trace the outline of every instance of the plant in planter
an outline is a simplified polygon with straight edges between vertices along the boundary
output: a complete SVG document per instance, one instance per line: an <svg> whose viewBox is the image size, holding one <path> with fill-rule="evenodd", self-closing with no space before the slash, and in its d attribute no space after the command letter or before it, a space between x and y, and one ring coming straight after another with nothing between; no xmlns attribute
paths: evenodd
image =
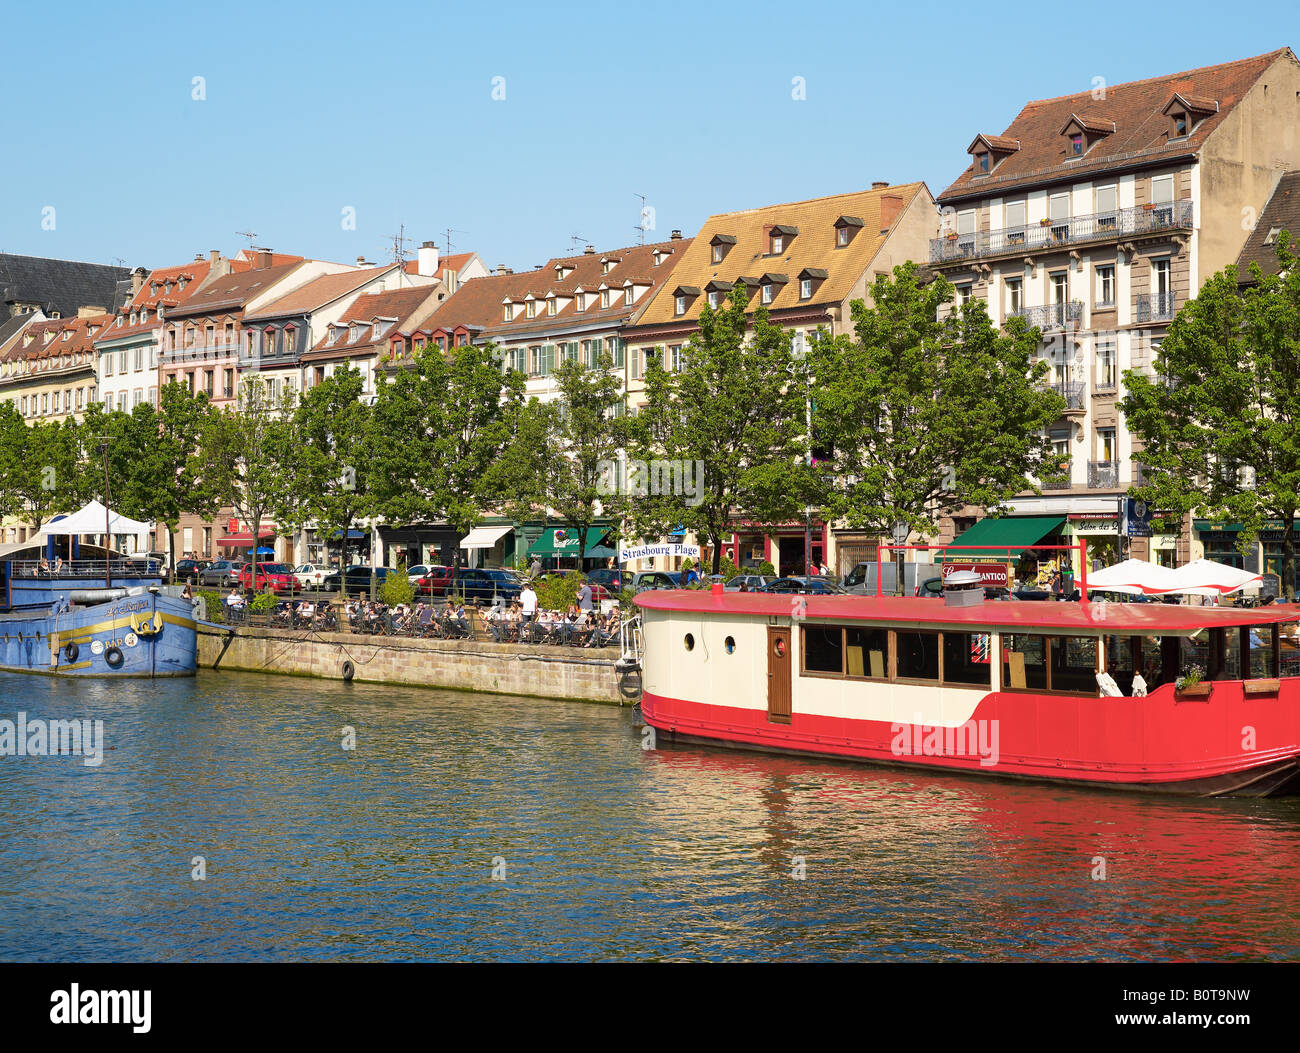
<svg viewBox="0 0 1300 1053"><path fill-rule="evenodd" d="M1194 687L1202 682L1206 671L1200 666L1193 664L1184 671L1183 675L1178 677L1175 682L1175 686L1176 690L1181 691Z"/></svg>

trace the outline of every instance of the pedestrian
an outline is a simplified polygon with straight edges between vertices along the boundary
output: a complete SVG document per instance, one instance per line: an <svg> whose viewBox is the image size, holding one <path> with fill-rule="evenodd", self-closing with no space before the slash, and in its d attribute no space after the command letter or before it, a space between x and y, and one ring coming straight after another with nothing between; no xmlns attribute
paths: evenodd
<svg viewBox="0 0 1300 1053"><path fill-rule="evenodd" d="M193 595L190 583L187 580L182 593L182 598L189 600L193 600Z"/></svg>
<svg viewBox="0 0 1300 1053"><path fill-rule="evenodd" d="M522 622L525 630L530 629L536 620L538 607L538 597L532 586L531 582L526 582L520 594L521 614Z"/></svg>
<svg viewBox="0 0 1300 1053"><path fill-rule="evenodd" d="M593 597L590 582L584 581L578 593L578 610L590 612L593 608Z"/></svg>
<svg viewBox="0 0 1300 1053"><path fill-rule="evenodd" d="M530 577L535 578L540 577L542 570L542 565L539 557L535 556L530 566Z"/></svg>

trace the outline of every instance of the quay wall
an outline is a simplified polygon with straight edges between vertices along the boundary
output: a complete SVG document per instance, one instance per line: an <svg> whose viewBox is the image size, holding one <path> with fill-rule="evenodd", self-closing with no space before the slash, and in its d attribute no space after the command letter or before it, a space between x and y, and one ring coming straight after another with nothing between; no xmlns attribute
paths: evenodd
<svg viewBox="0 0 1300 1053"><path fill-rule="evenodd" d="M592 649L471 641L369 636L242 627L233 631L200 627L198 635L198 667L202 670L228 670L305 676L345 680L345 663L351 662L352 678L358 682L385 683L629 705L638 700L639 682L627 683L614 668L619 652L613 648Z"/></svg>

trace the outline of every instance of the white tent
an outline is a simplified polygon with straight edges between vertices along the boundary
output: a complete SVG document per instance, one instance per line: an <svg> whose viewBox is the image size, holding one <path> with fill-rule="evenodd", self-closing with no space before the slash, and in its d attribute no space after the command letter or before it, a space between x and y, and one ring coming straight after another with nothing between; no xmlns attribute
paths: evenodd
<svg viewBox="0 0 1300 1053"><path fill-rule="evenodd" d="M1167 591L1206 596L1221 596L1261 584L1263 576L1231 566L1199 558L1172 571L1175 586Z"/></svg>
<svg viewBox="0 0 1300 1053"><path fill-rule="evenodd" d="M106 509L100 502L93 500L78 511L46 524L40 530L38 534L48 536L87 535L101 535L105 533ZM108 534L113 535L145 535L150 528L149 524L109 511L107 516Z"/></svg>
<svg viewBox="0 0 1300 1053"><path fill-rule="evenodd" d="M1088 574L1087 586L1089 591L1103 591L1127 594L1158 595L1175 591L1178 583L1174 578L1174 571L1140 559L1128 559L1118 564Z"/></svg>

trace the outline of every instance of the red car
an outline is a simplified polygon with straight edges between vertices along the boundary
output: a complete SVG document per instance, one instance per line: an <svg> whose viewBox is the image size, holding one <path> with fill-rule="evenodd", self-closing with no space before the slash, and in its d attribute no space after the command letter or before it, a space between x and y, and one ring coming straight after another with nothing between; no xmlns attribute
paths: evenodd
<svg viewBox="0 0 1300 1053"><path fill-rule="evenodd" d="M257 563L257 571L256 592L267 588L275 592L286 592L296 588L296 583L292 567L284 563ZM248 588L252 582L253 565L251 563L244 566L239 575L238 580L241 587Z"/></svg>
<svg viewBox="0 0 1300 1053"><path fill-rule="evenodd" d="M427 574L419 578L416 584L417 592L437 596L444 595L447 587L453 579L453 568L442 566L430 566Z"/></svg>

